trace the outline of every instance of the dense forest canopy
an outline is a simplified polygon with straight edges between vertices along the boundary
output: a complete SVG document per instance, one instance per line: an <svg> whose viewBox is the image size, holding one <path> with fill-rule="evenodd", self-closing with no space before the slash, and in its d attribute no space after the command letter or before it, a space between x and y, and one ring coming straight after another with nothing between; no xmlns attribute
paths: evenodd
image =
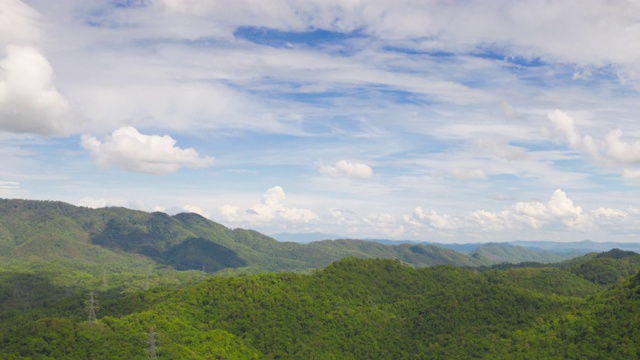
<svg viewBox="0 0 640 360"><path fill-rule="evenodd" d="M89 317L89 289L81 287L69 289L51 282L50 273L16 274L3 273L0 339L0 356L4 359L146 359L149 353L149 339L152 333L157 344L153 350L161 358L291 359L310 358L360 359L371 358L411 359L416 358L464 359L479 358L635 358L640 352L640 333L636 322L640 314L640 276L634 275L607 287L592 279L592 271L583 272L585 263L599 267L597 256L578 265L545 267L517 267L480 271L449 266L414 268L396 260L346 258L310 274L273 273L233 276L208 276L189 286L161 286L125 293L108 285L96 293L96 321ZM162 277L180 277L182 272L173 270ZM616 263L630 258L608 257ZM23 286L24 292L17 291L17 286Z"/></svg>

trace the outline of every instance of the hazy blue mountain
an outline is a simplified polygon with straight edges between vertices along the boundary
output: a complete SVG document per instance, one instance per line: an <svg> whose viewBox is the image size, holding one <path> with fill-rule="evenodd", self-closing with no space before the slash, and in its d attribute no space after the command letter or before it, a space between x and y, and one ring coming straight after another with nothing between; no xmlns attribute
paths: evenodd
<svg viewBox="0 0 640 360"><path fill-rule="evenodd" d="M608 251L612 249L616 249L627 250L636 252L640 252L640 243L601 242L597 242L589 240L585 240L576 242L541 241L531 241L520 240L508 242L511 244L524 247L544 250L556 253L562 252L566 253L573 252L578 253L599 252Z"/></svg>
<svg viewBox="0 0 640 360"><path fill-rule="evenodd" d="M426 244L430 244L426 242L421 242L410 240L399 240L379 239L373 239L367 238L366 241L370 241L375 242L382 244L389 245L412 244L417 244L421 243Z"/></svg>

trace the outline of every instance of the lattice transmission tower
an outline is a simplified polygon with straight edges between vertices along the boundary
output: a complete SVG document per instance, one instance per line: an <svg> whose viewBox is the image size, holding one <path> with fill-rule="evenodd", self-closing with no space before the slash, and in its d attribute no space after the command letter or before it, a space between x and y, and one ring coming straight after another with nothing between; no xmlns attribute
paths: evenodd
<svg viewBox="0 0 640 360"><path fill-rule="evenodd" d="M98 308L97 294L95 294L92 290L88 295L88 300L84 303L86 303L86 308L88 312L88 322L93 324L97 323L96 315L96 311L99 307Z"/></svg>
<svg viewBox="0 0 640 360"><path fill-rule="evenodd" d="M158 357L156 353L156 347L157 341L155 338L156 333L155 332L155 327L151 327L149 330L148 337L148 342L147 340L148 347L147 352L148 350L149 359L157 359Z"/></svg>

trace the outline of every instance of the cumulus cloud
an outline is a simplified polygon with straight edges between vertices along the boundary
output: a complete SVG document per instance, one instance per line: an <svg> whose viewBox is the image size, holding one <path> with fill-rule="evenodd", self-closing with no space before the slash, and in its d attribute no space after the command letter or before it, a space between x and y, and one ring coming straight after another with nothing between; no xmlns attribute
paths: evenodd
<svg viewBox="0 0 640 360"><path fill-rule="evenodd" d="M212 166L214 162L214 158L206 156L202 157L192 148L183 149L175 146L176 142L171 136L147 135L141 134L134 127L124 127L115 131L102 142L93 136L87 135L82 136L81 144L88 151L100 168L118 167L128 171L156 174L165 174L177 171L180 167L202 168Z"/></svg>
<svg viewBox="0 0 640 360"><path fill-rule="evenodd" d="M0 61L0 130L18 133L32 133L46 135L65 135L71 133L74 129L76 122L69 103L65 97L57 91L53 83L53 71L47 59L43 56L33 47L7 46L7 56Z"/></svg>
<svg viewBox="0 0 640 360"><path fill-rule="evenodd" d="M493 212L485 210L476 210L467 215L459 216L440 214L435 211L426 212L422 207L417 207L411 215L405 217L406 222L418 226L425 225L431 228L439 230L473 231L490 230L495 231L507 229L529 228L538 229L551 229L560 226L575 230L585 230L591 227L589 218L580 206L576 206L563 190L557 188L546 203L536 201L528 202L519 202L506 208L501 211Z"/></svg>
<svg viewBox="0 0 640 360"><path fill-rule="evenodd" d="M309 222L318 218L317 214L310 210L306 209L291 207L285 205L286 195L282 187L278 186L274 186L264 193L261 202L243 210L239 206L229 205L225 205L220 208L220 212L228 221L237 222L246 222L251 224L282 220L289 222Z"/></svg>
<svg viewBox="0 0 640 360"><path fill-rule="evenodd" d="M519 202L503 211L496 213L496 217L497 221L503 222L505 226L512 226L511 223L523 224L532 228L539 229L548 226L555 226L562 223L565 227L577 230L586 230L590 226L588 217L583 212L581 207L575 206L573 202L563 190L556 189L546 204L537 201L529 202Z"/></svg>
<svg viewBox="0 0 640 360"><path fill-rule="evenodd" d="M373 174L373 170L368 165L361 163L354 162L350 162L345 160L341 160L336 162L334 166L322 165L318 166L318 171L323 174L333 177L343 177L359 179L365 179L370 178Z"/></svg>
<svg viewBox="0 0 640 360"><path fill-rule="evenodd" d="M406 221L414 225L425 224L425 223L434 228L442 230L445 229L455 229L459 227L458 220L448 215L442 215L437 213L434 209L427 213L422 207L417 207L411 216L405 218Z"/></svg>
<svg viewBox="0 0 640 360"><path fill-rule="evenodd" d="M576 128L574 118L560 110L556 110L548 114L548 118L551 122L553 126L548 133L553 137L563 137L570 149L583 152L593 160L597 162L609 165L617 165L640 164L640 140L630 142L623 139L623 131L619 129L613 129L602 138L597 138L590 135L581 136ZM636 172L628 172L624 177L633 178Z"/></svg>
<svg viewBox="0 0 640 360"><path fill-rule="evenodd" d="M591 211L591 215L594 221L602 228L609 228L612 233L626 233L635 235L640 224L640 209L631 206L625 209L617 209L604 207L600 207Z"/></svg>

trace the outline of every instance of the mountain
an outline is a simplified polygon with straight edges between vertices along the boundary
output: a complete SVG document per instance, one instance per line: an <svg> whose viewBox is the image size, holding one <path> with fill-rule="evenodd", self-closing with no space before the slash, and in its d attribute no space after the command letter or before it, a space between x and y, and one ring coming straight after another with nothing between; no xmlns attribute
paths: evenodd
<svg viewBox="0 0 640 360"><path fill-rule="evenodd" d="M150 213L122 208L90 209L52 201L0 200L0 259L37 259L65 261L69 259L88 264L104 264L127 263L139 261L182 270L227 271L253 272L262 271L301 271L323 267L339 259L350 256L368 258L387 258L398 259L416 266L447 264L462 266L478 266L488 264L480 260L464 254L430 245L416 244L385 245L366 241L345 239L320 241L304 244L289 242L281 242L252 230L240 229L230 229L194 213L184 213L173 216L158 212Z"/></svg>
<svg viewBox="0 0 640 360"><path fill-rule="evenodd" d="M501 243L468 243L464 244L452 243L438 243L418 242L406 240L396 240L368 239L366 240L388 245L413 244L429 245L452 250L467 254L487 264L534 262L546 263L557 262L582 255L589 251L583 251L573 250L569 251L565 250L560 251L544 250L539 248L516 245L507 242Z"/></svg>
<svg viewBox="0 0 640 360"><path fill-rule="evenodd" d="M490 243L478 247L472 252L471 256L492 264L507 263L535 262L544 263L548 263L559 262L568 258L564 256L546 251L542 250L535 250L525 247L502 243Z"/></svg>
<svg viewBox="0 0 640 360"><path fill-rule="evenodd" d="M640 252L640 243L601 242L598 242L587 240L576 242L565 242L543 241L527 241L519 240L509 242L510 244L529 248L544 250L556 253L568 253L572 252L581 253L598 252L607 251L615 248L629 251Z"/></svg>
<svg viewBox="0 0 640 360"><path fill-rule="evenodd" d="M544 241L528 241L520 240L497 243L449 243L427 242L404 240L368 239L367 240L389 245L394 245L406 243L417 244L429 244L469 254L473 254L478 248L489 246L501 245L508 246L512 245L538 252L551 254L566 259L583 255L587 253L607 251L615 248L629 251L640 252L640 243L602 242L598 242L587 240L572 242ZM556 261L553 256L549 256L549 261Z"/></svg>
<svg viewBox="0 0 640 360"><path fill-rule="evenodd" d="M226 273L270 271L304 271L325 266L337 260L347 257L398 259L414 266L430 266L444 264L473 267L504 263L536 262L543 263L557 262L578 255L575 251L598 245L610 251L604 244L583 242L572 245L566 243L514 242L531 247L502 243L470 244L437 244L402 242L385 243L350 239L323 240L308 243L282 242L252 230L242 229L230 229L194 213L183 213L172 216L159 212L150 213L122 208L90 209L52 201L0 200L0 259L10 260L27 259L40 259L64 261L72 259L85 264L138 264L143 267L149 264L183 270L225 271Z"/></svg>

